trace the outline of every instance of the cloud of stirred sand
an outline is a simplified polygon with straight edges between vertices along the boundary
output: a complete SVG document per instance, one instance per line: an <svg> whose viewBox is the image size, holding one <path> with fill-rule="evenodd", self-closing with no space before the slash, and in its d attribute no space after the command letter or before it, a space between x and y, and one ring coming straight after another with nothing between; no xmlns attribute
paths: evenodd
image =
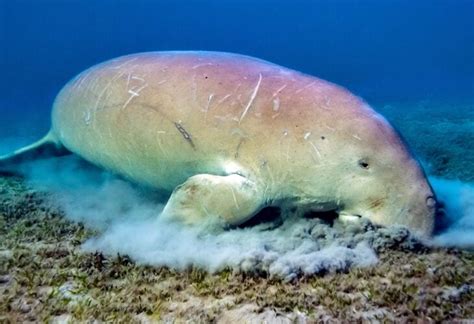
<svg viewBox="0 0 474 324"><path fill-rule="evenodd" d="M52 192L53 203L60 205L68 218L97 230L100 234L86 241L82 248L87 251L101 251L107 254L125 254L140 263L184 269L192 265L200 267L212 272L228 267L238 271L264 271L272 275L290 279L297 275L346 270L352 267L364 267L377 263L376 251L390 248L417 249L421 244L402 227L378 228L365 221L355 224L329 223L316 218L284 217L284 221L277 221L246 227L214 232L205 231L199 228L190 228L162 221L159 216L163 207L154 193L90 166L73 156L34 162L22 168L32 186ZM474 186L466 183L432 178L432 183L438 195L444 202L448 217L446 227L432 240L434 245L469 247L474 247Z"/></svg>
<svg viewBox="0 0 474 324"><path fill-rule="evenodd" d="M474 249L474 185L458 181L435 178L431 178L430 180L439 199L445 204L446 216L446 225L434 239L435 244L442 246L454 246Z"/></svg>

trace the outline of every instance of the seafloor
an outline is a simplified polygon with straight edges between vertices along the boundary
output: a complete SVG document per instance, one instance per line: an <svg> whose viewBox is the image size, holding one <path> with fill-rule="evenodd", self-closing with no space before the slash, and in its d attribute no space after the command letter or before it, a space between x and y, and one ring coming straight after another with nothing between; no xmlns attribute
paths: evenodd
<svg viewBox="0 0 474 324"><path fill-rule="evenodd" d="M47 192L32 188L21 177L5 176L0 178L0 322L64 322L68 321L167 322L212 322L225 323L248 322L268 322L289 323L355 321L413 321L420 319L427 321L474 321L474 252L457 249L430 248L409 240L409 236L394 237L387 234L383 245L373 246L380 260L375 266L364 268L353 268L340 272L297 277L290 281L271 277L264 272L244 272L225 270L212 274L196 268L180 271L136 264L126 256L107 256L100 253L85 253L80 250L81 243L97 234L80 224L66 220L60 207L50 203ZM395 102L379 108L397 127L414 149L423 159L431 174L446 178L472 182L474 178L474 107L464 104L449 104L424 101L413 103ZM379 236L383 235L383 229L375 229Z"/></svg>

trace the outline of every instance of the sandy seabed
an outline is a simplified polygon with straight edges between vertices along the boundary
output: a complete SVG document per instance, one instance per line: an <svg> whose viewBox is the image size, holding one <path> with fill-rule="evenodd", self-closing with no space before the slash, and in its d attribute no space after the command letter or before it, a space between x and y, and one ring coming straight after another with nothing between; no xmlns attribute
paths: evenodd
<svg viewBox="0 0 474 324"><path fill-rule="evenodd" d="M350 226L324 220L305 220L310 229L299 231L300 227L291 228L293 235L322 246L321 251L334 240L341 246L357 251L340 261L332 255L308 271L301 270L303 263L276 262L281 272L271 270L262 259L242 258L240 264L210 268L183 264L177 270L161 265L149 265L125 254L110 253L108 249L97 251L84 249L84 244L101 236L101 227L89 226L78 218L64 217L72 210L64 209L51 193L39 188L22 178L9 176L0 178L0 322L74 322L78 321L159 322L216 322L220 323L257 322L299 323L353 321L413 321L417 320L457 322L474 320L474 252L468 250L430 247L419 241L403 229L384 229L366 223ZM462 106L421 101L414 103L392 103L379 109L400 131L423 160L432 175L470 182L474 181L474 146L474 108L468 105ZM272 227L261 232L278 230ZM359 243L367 244L356 250Z"/></svg>

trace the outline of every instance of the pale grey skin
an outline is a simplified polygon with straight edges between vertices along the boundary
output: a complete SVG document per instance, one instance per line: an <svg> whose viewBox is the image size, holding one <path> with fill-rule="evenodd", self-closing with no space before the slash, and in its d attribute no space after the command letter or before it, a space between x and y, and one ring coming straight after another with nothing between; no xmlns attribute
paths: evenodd
<svg viewBox="0 0 474 324"><path fill-rule="evenodd" d="M394 129L362 100L339 86L262 60L234 54L210 52L154 52L124 56L95 66L78 75L63 88L55 100L52 116L52 129L45 139L17 154L48 143L62 146L95 164L131 179L172 193L161 217L176 219L188 224L214 223L235 225L246 221L266 206L295 207L303 211L320 211L335 210L342 216L368 218L375 223L383 225L402 224L424 236L430 236L433 230L435 213L435 197L424 173Z"/></svg>

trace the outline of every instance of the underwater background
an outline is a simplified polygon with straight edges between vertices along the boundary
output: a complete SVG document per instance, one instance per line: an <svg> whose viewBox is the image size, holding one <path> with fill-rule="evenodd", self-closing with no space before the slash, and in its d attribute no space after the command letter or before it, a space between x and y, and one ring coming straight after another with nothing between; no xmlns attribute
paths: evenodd
<svg viewBox="0 0 474 324"><path fill-rule="evenodd" d="M96 0L0 0L0 156L38 139L49 130L51 105L57 93L71 78L92 65L126 54L148 51L183 50L223 51L250 55L336 83L362 97L398 129L421 162L446 212L447 218L431 243L420 242L403 228L377 228L365 222L355 225L330 224L320 219L296 219L230 230L215 236L160 222L157 215L163 207L154 194L91 166L73 156L37 162L20 169L25 178L0 176L0 319L45 321L53 315L66 320L117 319L127 322L154 319L215 321L229 309L239 311L226 316L239 320L254 312L275 320L282 314L293 320L304 319L390 320L419 318L441 320L474 318L474 55L474 1L343 0L327 1L305 0ZM336 273L339 277L321 276L327 273Z"/></svg>

